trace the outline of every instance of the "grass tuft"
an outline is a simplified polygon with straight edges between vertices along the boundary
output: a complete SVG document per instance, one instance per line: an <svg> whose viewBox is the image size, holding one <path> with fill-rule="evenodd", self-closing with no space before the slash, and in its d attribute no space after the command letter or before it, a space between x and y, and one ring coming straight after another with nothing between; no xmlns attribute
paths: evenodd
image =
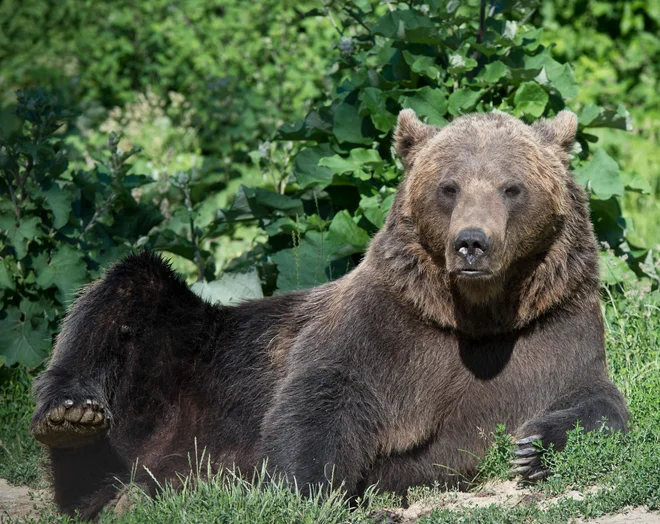
<svg viewBox="0 0 660 524"><path fill-rule="evenodd" d="M43 479L44 453L40 445L29 433L28 429L34 405L31 394L31 376L23 369L1 370L6 374L0 382L0 478L7 479L10 484L28 485L33 488L43 488L46 484Z"/></svg>
<svg viewBox="0 0 660 524"><path fill-rule="evenodd" d="M508 433L505 425L500 424L492 435L493 443L484 457L479 461L476 481L481 482L495 479L504 480L510 477L509 472L511 466L509 462L512 457L513 441L512 436Z"/></svg>

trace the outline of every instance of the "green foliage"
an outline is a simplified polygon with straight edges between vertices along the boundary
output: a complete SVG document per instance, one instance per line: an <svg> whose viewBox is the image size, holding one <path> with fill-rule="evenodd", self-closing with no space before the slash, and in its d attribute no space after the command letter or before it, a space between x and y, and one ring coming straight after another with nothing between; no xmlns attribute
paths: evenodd
<svg viewBox="0 0 660 524"><path fill-rule="evenodd" d="M300 17L297 9L305 9L305 3L270 0L259 2L242 2L238 0L186 0L174 3L168 0L137 2L126 0L104 0L92 2L83 0L11 0L0 5L3 30L0 34L0 100L10 101L15 87L46 86L58 90L68 104L80 105L84 118L78 124L93 132L103 122L130 127L136 123L145 131L125 134L146 142L159 142L152 135L168 128L171 133L168 145L157 152L165 154L172 147L175 153L195 154L205 177L215 178L215 186L243 173L251 165L247 154L273 133L276 127L304 111L309 99L323 90L322 73L326 65L324 38L329 36L329 23ZM141 98L156 111L145 119L126 109ZM162 161L153 154L152 161ZM138 144L148 149L149 143Z"/></svg>
<svg viewBox="0 0 660 524"><path fill-rule="evenodd" d="M584 106L585 112L590 104L626 104L632 115L633 133L624 135L606 129L594 131L609 154L619 161L624 169L622 175L644 181L644 186L628 193L623 200L624 215L633 218L625 223L627 238L637 246L652 247L660 242L660 229L655 226L660 220L660 178L657 173L657 166L660 162L660 151L657 146L660 136L660 109L657 86L660 79L660 11L655 0L594 2L587 0L560 0L543 3L533 19L536 24L545 26L543 42L556 42L555 50L558 56L573 64L580 88L576 102Z"/></svg>
<svg viewBox="0 0 660 524"><path fill-rule="evenodd" d="M3 268L0 284L0 356L6 366L19 362L31 368L41 363L51 347L52 335L65 308L72 300L76 291L98 273L98 269L125 252L164 218L153 205L141 204L132 197L132 191L152 179L141 175L129 174L131 166L127 161L138 149L123 153L117 150L118 137L110 135L106 153L91 171L67 171L67 157L57 134L62 122L72 117L48 92L38 90L18 91L16 111L7 112L0 138L0 256Z"/></svg>
<svg viewBox="0 0 660 524"><path fill-rule="evenodd" d="M175 267L191 279L215 277L226 263L252 245L256 230L252 224L215 224L217 209L229 205L241 184L271 186L279 193L278 170L267 169L271 164L285 170L294 145L264 143L281 124L308 110L310 99L324 91L323 74L328 62L325 51L332 29L328 19L301 17L306 3L271 0L257 2L189 0L173 3L167 0L132 1L39 0L11 1L0 4L0 102L13 102L15 88L48 87L66 107L75 108L80 116L71 122L63 139L72 169L87 170L94 165L94 153L103 146L110 132L123 137L117 148L123 153L139 146L145 154L135 159L134 169L151 177L155 183L134 193L137 202L156 205L164 216L159 237L150 239L150 246L175 254ZM170 182L180 170L189 174L189 206L183 191ZM195 225L192 235L189 230L192 215Z"/></svg>
<svg viewBox="0 0 660 524"><path fill-rule="evenodd" d="M657 31L660 20L660 10L653 0L597 2L589 2L585 0L561 0L540 5L537 22L548 28L546 39L556 42L558 54L575 63L580 76L584 79L581 98L600 102L619 103L626 102L636 107L642 106L657 110L653 100L657 93L655 82L660 72L660 66L655 58L660 51L660 40Z"/></svg>
<svg viewBox="0 0 660 524"><path fill-rule="evenodd" d="M210 282L199 281L191 286L191 290L210 303L218 303L228 305L235 305L244 300L251 299L257 299L263 297L261 282L255 269L244 273L225 273L217 280Z"/></svg>
<svg viewBox="0 0 660 524"><path fill-rule="evenodd" d="M455 117L473 111L507 111L531 123L541 117L550 117L574 103L579 87L571 65L555 60L551 46L542 45L542 31L527 24L537 3L494 4L481 20L478 5L428 3L381 5L374 2L346 2L335 12L329 12L338 35L337 51L330 69L334 91L301 121L280 127L278 139L303 142L304 146L296 157L284 190L289 198L273 205L269 214L253 212L266 195L242 191L231 210L241 209L240 220L256 220L269 238L230 269L256 263L265 279L267 293L314 286L344 274L356 265L372 234L382 226L403 171L393 155L390 144L397 113L408 106L429 123L442 126ZM590 103L578 111L580 154L573 160L577 178L590 192L594 222L598 235L620 254L630 251L619 201L626 191L641 190L640 178L622 177L617 163L602 148L594 148L593 128L630 129L630 114L622 107L608 109ZM629 261L638 263L648 251L636 251ZM313 10L306 16L321 16L320 10ZM273 282L273 263L277 268L277 280ZM232 217L227 213L223 218L231 223Z"/></svg>
<svg viewBox="0 0 660 524"><path fill-rule="evenodd" d="M486 454L480 461L478 466L477 481L482 482L487 479L506 479L510 477L509 472L511 468L510 459L511 461L513 446L513 438L507 431L507 427L500 423L493 435L491 435L493 443Z"/></svg>

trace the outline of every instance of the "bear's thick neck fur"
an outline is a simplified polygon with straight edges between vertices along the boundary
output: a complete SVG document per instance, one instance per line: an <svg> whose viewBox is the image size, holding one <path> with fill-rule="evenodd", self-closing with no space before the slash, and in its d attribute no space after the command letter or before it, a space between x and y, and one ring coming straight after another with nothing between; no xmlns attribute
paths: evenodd
<svg viewBox="0 0 660 524"><path fill-rule="evenodd" d="M385 226L374 238L362 264L371 269L368 274L390 290L394 298L413 308L426 320L473 337L518 330L530 325L536 319L560 308L575 312L597 307L599 298L598 263L598 249L590 219L586 193L571 180L569 184L567 212L558 217L552 238L544 239L545 246L532 256L514 262L500 281L501 291L484 304L474 304L464 299L440 261L434 260L421 242L412 219L405 215L402 194L406 186L398 194Z"/></svg>

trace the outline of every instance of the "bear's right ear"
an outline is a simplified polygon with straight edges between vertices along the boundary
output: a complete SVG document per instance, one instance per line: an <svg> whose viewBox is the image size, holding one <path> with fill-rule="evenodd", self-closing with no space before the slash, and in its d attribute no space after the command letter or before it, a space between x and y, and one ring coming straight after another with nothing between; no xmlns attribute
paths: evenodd
<svg viewBox="0 0 660 524"><path fill-rule="evenodd" d="M438 129L420 121L415 112L411 109L404 109L399 114L396 128L394 134L394 144L396 152L401 158L406 168L408 168L412 165L415 155L427 141L437 133Z"/></svg>

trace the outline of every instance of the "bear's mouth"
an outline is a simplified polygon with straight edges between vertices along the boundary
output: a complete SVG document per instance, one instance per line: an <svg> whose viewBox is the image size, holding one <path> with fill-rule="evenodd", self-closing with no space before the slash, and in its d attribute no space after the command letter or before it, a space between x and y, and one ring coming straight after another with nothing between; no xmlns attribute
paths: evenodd
<svg viewBox="0 0 660 524"><path fill-rule="evenodd" d="M485 277L489 277L493 275L492 271L484 269L467 268L465 269L461 269L457 271L458 275L462 277L474 278Z"/></svg>

